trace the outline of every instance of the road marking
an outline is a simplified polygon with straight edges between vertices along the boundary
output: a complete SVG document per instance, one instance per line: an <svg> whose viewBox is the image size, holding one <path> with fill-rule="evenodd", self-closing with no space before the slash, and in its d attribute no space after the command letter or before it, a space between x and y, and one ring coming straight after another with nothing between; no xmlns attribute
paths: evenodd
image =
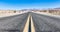
<svg viewBox="0 0 60 32"><path fill-rule="evenodd" d="M28 32L29 28L28 30L29 26L29 23L30 15L29 15L26 23L24 28L23 32Z"/></svg>
<svg viewBox="0 0 60 32"><path fill-rule="evenodd" d="M24 28L23 32L29 32L29 25L30 21L31 21L31 25L30 23L31 27L31 32L35 32L35 28L33 22L32 16L29 15L26 23ZM31 20L30 20L30 19L31 19Z"/></svg>
<svg viewBox="0 0 60 32"><path fill-rule="evenodd" d="M31 32L35 32L35 28L33 22L32 15L31 17Z"/></svg>

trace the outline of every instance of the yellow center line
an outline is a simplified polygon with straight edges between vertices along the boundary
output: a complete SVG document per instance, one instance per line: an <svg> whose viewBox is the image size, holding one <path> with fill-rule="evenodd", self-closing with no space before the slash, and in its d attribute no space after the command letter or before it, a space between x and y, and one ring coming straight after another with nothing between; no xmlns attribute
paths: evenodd
<svg viewBox="0 0 60 32"><path fill-rule="evenodd" d="M29 26L29 21L30 15L29 15L26 23L24 28L23 32L28 32L29 28L28 30Z"/></svg>
<svg viewBox="0 0 60 32"><path fill-rule="evenodd" d="M35 28L33 22L32 15L31 17L31 32L35 32Z"/></svg>
<svg viewBox="0 0 60 32"><path fill-rule="evenodd" d="M26 23L24 28L23 32L28 32L29 30L29 22L30 20L28 19L31 19L31 32L35 32L35 28L33 22L32 16L29 15Z"/></svg>

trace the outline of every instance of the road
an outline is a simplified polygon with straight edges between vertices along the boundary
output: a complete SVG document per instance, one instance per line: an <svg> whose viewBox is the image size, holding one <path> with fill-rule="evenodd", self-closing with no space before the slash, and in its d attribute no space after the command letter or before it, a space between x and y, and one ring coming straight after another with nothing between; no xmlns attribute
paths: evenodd
<svg viewBox="0 0 60 32"><path fill-rule="evenodd" d="M2 18L0 18L0 32L23 32L25 26L28 16L28 15L32 16L32 18L35 29L35 32L60 32L60 18L53 17L45 15L35 13L29 12L31 13L26 13L13 16ZM31 29L33 28L29 27L28 30L29 28L29 32L33 31ZM29 22L29 26L32 26L32 23L31 25L32 21L30 24ZM31 21L31 20L32 19L28 20Z"/></svg>
<svg viewBox="0 0 60 32"><path fill-rule="evenodd" d="M13 16L2 18L0 18L0 32L22 32L26 22L28 15L28 13L24 13L26 14L21 14Z"/></svg>
<svg viewBox="0 0 60 32"><path fill-rule="evenodd" d="M45 15L35 13L31 13L33 19L35 30L37 32L60 32L60 18L53 17Z"/></svg>

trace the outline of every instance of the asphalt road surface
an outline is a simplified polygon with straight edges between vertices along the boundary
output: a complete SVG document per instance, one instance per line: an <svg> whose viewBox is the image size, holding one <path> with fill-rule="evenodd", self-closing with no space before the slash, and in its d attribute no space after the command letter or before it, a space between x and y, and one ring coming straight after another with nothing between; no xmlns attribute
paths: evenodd
<svg viewBox="0 0 60 32"><path fill-rule="evenodd" d="M53 17L40 14L34 13L30 12L32 13L26 13L18 15L8 17L2 18L0 18L0 32L23 32L24 27L26 23L28 15L30 14L32 17L35 29L35 32L60 32L60 18ZM33 24L28 24L31 26Z"/></svg>
<svg viewBox="0 0 60 32"><path fill-rule="evenodd" d="M60 32L60 18L53 17L40 14L32 13L31 14L33 19L35 30L37 32Z"/></svg>
<svg viewBox="0 0 60 32"><path fill-rule="evenodd" d="M13 16L2 18L0 18L0 32L22 32L26 22L28 15L28 13L24 13L26 14L21 14Z"/></svg>

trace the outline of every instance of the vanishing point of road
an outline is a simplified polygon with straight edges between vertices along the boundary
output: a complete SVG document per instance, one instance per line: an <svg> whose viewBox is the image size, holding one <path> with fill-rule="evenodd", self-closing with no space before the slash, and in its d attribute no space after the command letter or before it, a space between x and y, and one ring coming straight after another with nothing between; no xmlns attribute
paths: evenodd
<svg viewBox="0 0 60 32"><path fill-rule="evenodd" d="M26 13L22 14L6 17L2 18L0 18L0 32L60 32L60 18L53 17L45 15L35 13L31 12Z"/></svg>

